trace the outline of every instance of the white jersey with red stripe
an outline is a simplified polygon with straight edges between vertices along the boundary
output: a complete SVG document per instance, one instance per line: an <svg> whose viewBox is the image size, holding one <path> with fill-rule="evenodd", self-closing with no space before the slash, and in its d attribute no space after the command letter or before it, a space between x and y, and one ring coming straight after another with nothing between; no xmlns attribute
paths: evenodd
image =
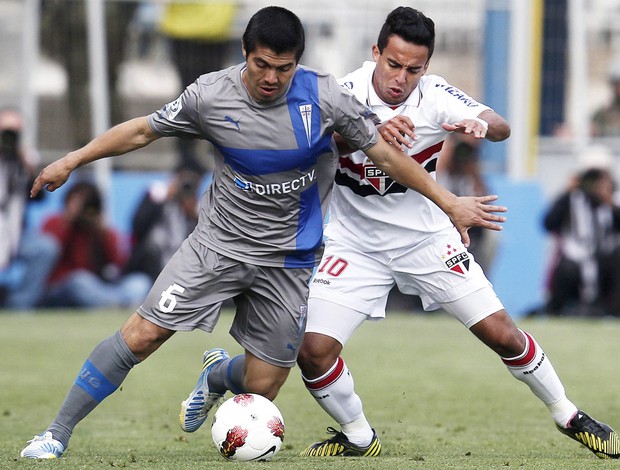
<svg viewBox="0 0 620 470"><path fill-rule="evenodd" d="M401 185L379 170L360 150L352 154L340 157L333 193L330 220L325 233L328 238L336 238L342 243L352 243L363 251L381 251L416 245L434 233L452 226L451 221L434 203L420 194ZM409 116L414 124L418 139L408 153L434 177L438 156L448 133L441 127L442 123L452 123L476 117L482 112L490 108L476 101L457 88L450 85L441 77L432 75L422 77L419 84L404 103L394 109L380 99L371 85L375 62L365 62L362 67L339 80L340 84L351 91L361 103L366 104L384 122L397 115Z"/></svg>

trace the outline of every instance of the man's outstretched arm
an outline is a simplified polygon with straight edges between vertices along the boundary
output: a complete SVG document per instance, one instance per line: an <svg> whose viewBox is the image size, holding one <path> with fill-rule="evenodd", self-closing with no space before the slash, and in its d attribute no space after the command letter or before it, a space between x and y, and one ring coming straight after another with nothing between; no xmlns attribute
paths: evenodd
<svg viewBox="0 0 620 470"><path fill-rule="evenodd" d="M139 117L122 123L112 128L95 138L85 146L68 154L47 166L41 171L35 180L31 189L30 198L35 197L41 189L45 188L49 191L54 191L63 185L75 169L102 158L110 156L118 156L143 147L149 144L160 137L151 130L146 117Z"/></svg>
<svg viewBox="0 0 620 470"><path fill-rule="evenodd" d="M507 207L487 204L498 199L495 195L476 197L458 197L436 182L425 169L405 153L390 145L381 136L376 144L365 151L366 155L384 172L401 184L420 193L432 201L443 211L447 214L461 235L463 243L468 247L470 239L466 231L474 225L493 230L502 230L500 223L505 222L506 218L494 213L507 211Z"/></svg>

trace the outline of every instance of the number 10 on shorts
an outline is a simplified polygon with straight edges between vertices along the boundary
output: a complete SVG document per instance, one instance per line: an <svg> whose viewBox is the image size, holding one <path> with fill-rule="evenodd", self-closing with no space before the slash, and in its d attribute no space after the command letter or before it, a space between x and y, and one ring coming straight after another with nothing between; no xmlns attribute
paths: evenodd
<svg viewBox="0 0 620 470"><path fill-rule="evenodd" d="M318 273L326 273L332 276L337 277L345 270L348 265L347 261L341 258L330 256L328 256L318 269Z"/></svg>

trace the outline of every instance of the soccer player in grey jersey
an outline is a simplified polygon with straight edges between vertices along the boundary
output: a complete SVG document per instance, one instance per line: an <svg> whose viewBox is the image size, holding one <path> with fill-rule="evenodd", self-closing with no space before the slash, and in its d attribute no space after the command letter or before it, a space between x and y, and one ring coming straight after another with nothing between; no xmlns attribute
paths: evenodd
<svg viewBox="0 0 620 470"><path fill-rule="evenodd" d="M122 383L132 367L145 359L177 331L189 331L197 328L209 332L215 327L223 301L234 298L237 309L230 333L245 350L245 354L231 359L221 348L205 352L202 374L194 391L182 404L181 425L185 431L194 431L206 420L207 412L226 390L252 392L274 399L294 364L305 327L308 282L313 268L320 257L322 227L338 159L332 149L332 133L338 132L353 146L366 152L375 165L405 186L419 191L445 210L467 243L467 228L476 225L499 230L503 207L486 204L496 197L458 198L440 186L413 160L386 143L376 132L372 113L338 85L334 78L297 65L304 49L304 30L298 17L282 7L267 7L257 12L248 23L242 42L245 64L202 76L184 91L179 98L152 115L133 119L114 127L86 145L44 168L33 184L33 197L43 188L53 191L65 183L74 169L103 157L120 155L145 146L162 136L183 136L210 140L217 152L213 183L203 198L197 227L162 271L143 304L116 333L101 342L89 356L50 426L21 452L23 458L54 458L62 456L75 426Z"/></svg>

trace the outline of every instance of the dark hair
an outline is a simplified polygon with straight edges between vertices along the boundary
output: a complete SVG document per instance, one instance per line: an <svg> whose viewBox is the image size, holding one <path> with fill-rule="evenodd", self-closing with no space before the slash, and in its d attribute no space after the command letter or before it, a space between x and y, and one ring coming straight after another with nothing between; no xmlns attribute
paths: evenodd
<svg viewBox="0 0 620 470"><path fill-rule="evenodd" d="M429 52L428 58L430 59L434 51L435 35L435 26L433 21L418 10L408 7L396 7L388 16L379 34L377 45L380 53L382 53L392 35L396 35L402 38L408 42L427 47Z"/></svg>
<svg viewBox="0 0 620 470"><path fill-rule="evenodd" d="M581 190L587 194L593 193L594 187L598 182L606 178L610 178L610 174L607 170L599 168L591 168L584 171L579 175L578 180L578 186Z"/></svg>
<svg viewBox="0 0 620 470"><path fill-rule="evenodd" d="M305 47L305 35L303 26L299 18L293 13L285 8L274 6L270 6L262 9L255 13L250 20L243 35L242 40L243 46L247 54L251 53L260 45L268 48L278 54L294 51L296 62L298 62L303 54Z"/></svg>
<svg viewBox="0 0 620 470"><path fill-rule="evenodd" d="M602 198L596 187L598 183L607 179L611 182L614 192L615 190L615 182L610 172L607 170L599 168L593 168L586 170L579 175L578 182L578 187L586 196L594 208L605 202Z"/></svg>
<svg viewBox="0 0 620 470"><path fill-rule="evenodd" d="M82 211L93 214L101 214L103 205L101 193L96 185L88 181L79 181L70 187L64 197L65 206L73 196L78 194L83 195L83 204Z"/></svg>

